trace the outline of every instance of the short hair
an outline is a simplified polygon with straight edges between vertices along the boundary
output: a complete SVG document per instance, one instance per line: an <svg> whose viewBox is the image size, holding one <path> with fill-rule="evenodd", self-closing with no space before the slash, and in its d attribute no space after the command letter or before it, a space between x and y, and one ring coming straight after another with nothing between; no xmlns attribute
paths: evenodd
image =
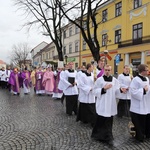
<svg viewBox="0 0 150 150"><path fill-rule="evenodd" d="M138 72L140 73L146 70L144 69L148 67L146 64L141 64L139 65L138 66Z"/></svg>
<svg viewBox="0 0 150 150"><path fill-rule="evenodd" d="M93 64L89 63L86 65L86 69L89 69L92 65Z"/></svg>
<svg viewBox="0 0 150 150"><path fill-rule="evenodd" d="M101 56L103 57L100 57L99 61L103 62L106 58L104 57L106 56Z"/></svg>
<svg viewBox="0 0 150 150"><path fill-rule="evenodd" d="M111 67L112 69L111 65L107 64L104 66L104 68Z"/></svg>
<svg viewBox="0 0 150 150"><path fill-rule="evenodd" d="M130 68L130 66L128 65L124 65L124 68L127 68L125 67Z"/></svg>

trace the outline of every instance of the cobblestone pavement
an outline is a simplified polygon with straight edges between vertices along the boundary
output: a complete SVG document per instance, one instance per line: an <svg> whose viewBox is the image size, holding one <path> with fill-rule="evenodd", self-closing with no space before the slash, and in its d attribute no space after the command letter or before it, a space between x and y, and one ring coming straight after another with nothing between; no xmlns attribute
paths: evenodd
<svg viewBox="0 0 150 150"><path fill-rule="evenodd" d="M75 115L71 116L67 116L65 113L65 108L59 100L54 100L48 96L38 96L34 95L33 91L28 95L24 95L22 92L20 96L14 96L10 94L7 90L0 89L0 150L107 150L111 149L118 150L150 150L150 140L148 140L143 143L138 143L129 135L127 126L130 119L123 118L123 119L114 118L113 134L114 136L114 146L110 147L106 144L96 141L95 141L90 137L92 129L89 125L74 121L76 120Z"/></svg>

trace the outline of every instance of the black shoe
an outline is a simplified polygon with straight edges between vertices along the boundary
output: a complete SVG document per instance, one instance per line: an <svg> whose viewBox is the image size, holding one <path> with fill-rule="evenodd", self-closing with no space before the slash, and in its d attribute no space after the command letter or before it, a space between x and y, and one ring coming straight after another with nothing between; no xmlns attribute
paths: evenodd
<svg viewBox="0 0 150 150"><path fill-rule="evenodd" d="M88 124L88 122L87 121L83 121L84 124Z"/></svg>
<svg viewBox="0 0 150 150"><path fill-rule="evenodd" d="M114 144L113 140L111 140L107 141L107 142L109 146L113 146Z"/></svg>
<svg viewBox="0 0 150 150"><path fill-rule="evenodd" d="M68 116L72 116L72 114L69 114L67 113Z"/></svg>

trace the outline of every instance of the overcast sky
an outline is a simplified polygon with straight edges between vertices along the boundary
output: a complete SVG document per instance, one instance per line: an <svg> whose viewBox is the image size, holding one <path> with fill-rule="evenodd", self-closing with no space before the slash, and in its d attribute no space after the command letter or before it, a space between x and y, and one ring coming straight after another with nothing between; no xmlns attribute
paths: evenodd
<svg viewBox="0 0 150 150"><path fill-rule="evenodd" d="M43 41L50 43L50 38L42 35L42 34L37 31L37 29L33 30L32 28L28 34L25 28L21 30L22 25L25 23L24 17L22 16L21 12L16 12L17 9L13 4L12 0L1 0L0 9L0 60L2 60L8 63L9 63L9 61L8 56L11 50L13 45L17 45L20 43L28 43L28 46L32 48L31 49L38 45L39 44Z"/></svg>

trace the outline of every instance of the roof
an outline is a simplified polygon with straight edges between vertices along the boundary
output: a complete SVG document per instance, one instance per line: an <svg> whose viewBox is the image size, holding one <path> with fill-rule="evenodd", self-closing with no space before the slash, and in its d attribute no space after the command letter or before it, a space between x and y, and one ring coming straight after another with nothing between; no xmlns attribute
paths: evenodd
<svg viewBox="0 0 150 150"><path fill-rule="evenodd" d="M36 48L43 43L48 44L48 43L44 41L42 42L33 48L30 52L31 52Z"/></svg>
<svg viewBox="0 0 150 150"><path fill-rule="evenodd" d="M0 64L7 64L2 60L0 60Z"/></svg>

